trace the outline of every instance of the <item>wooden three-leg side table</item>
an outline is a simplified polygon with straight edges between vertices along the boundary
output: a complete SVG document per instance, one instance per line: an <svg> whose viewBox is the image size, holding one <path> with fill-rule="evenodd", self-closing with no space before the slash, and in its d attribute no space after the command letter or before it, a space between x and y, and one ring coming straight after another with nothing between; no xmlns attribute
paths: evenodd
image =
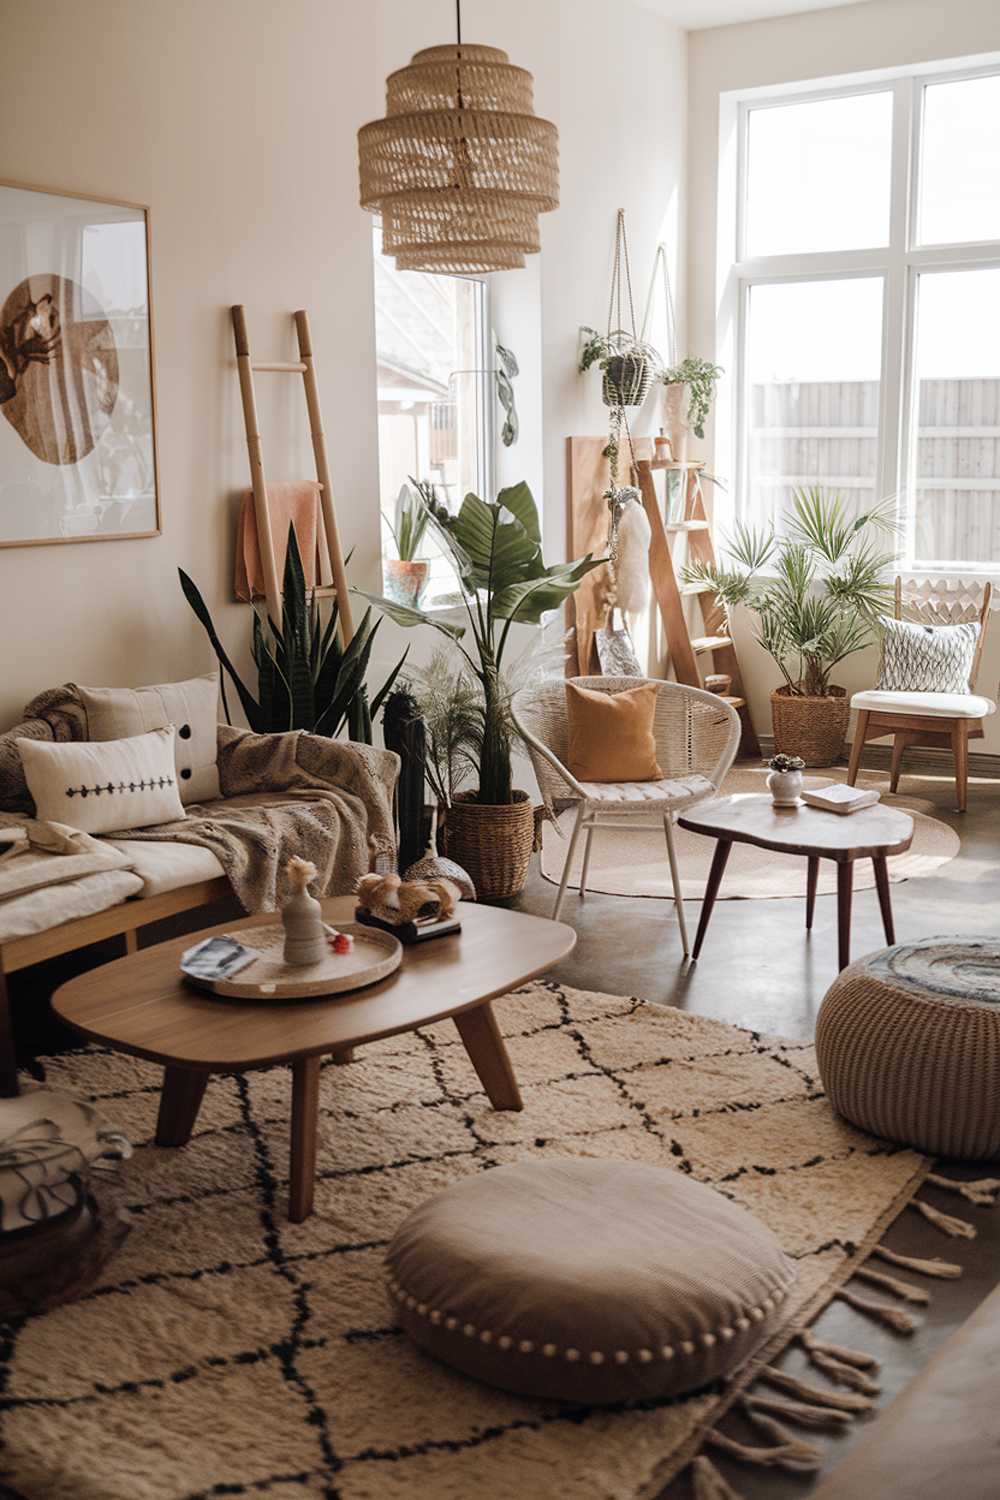
<svg viewBox="0 0 1000 1500"><path fill-rule="evenodd" d="M275 921L270 913L221 925L142 950L74 978L55 991L52 1007L65 1022L88 1038L163 1065L164 1077L155 1140L159 1146L180 1147L189 1141L211 1073L239 1073L286 1062L292 1067L289 1218L298 1223L312 1212L315 1180L321 1059L328 1055L345 1062L358 1045L451 1017L484 1089L495 1109L521 1110L522 1100L507 1051L492 1010L491 1000L548 970L571 952L577 939L573 928L547 919L487 906L461 905L462 932L405 949L400 969L376 985L327 999L290 1003L245 1002L213 997L188 987L179 973L180 954L201 939ZM336 926L352 919L356 902L347 897L324 901L324 916Z"/></svg>
<svg viewBox="0 0 1000 1500"><path fill-rule="evenodd" d="M878 803L846 816L803 804L792 808L775 807L769 794L736 794L701 805L678 817L680 827L717 839L703 902L692 958L699 956L733 842L743 842L779 852L804 856L807 860L805 929L812 927L820 859L831 859L837 865L838 934L838 965L841 970L849 963L854 862L861 857L872 859L885 936L890 945L895 942L887 858L907 851L913 840L913 820L907 813Z"/></svg>

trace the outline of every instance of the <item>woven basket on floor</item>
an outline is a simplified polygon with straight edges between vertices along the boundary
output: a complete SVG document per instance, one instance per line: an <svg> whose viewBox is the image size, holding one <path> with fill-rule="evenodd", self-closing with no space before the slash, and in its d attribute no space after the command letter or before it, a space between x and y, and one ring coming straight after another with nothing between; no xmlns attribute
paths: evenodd
<svg viewBox="0 0 1000 1500"><path fill-rule="evenodd" d="M968 1160L1000 1159L1000 942L992 938L938 938L900 945L871 954L842 971L826 995L816 1021L816 1050L823 1086L833 1108L853 1124L877 1136L938 1156Z"/></svg>
<svg viewBox="0 0 1000 1500"><path fill-rule="evenodd" d="M526 882L534 840L534 814L531 800L525 791L514 791L511 805L483 805L472 801L473 793L458 794L448 812L446 827L446 853L467 871L481 901L499 901L511 899L520 893Z"/></svg>
<svg viewBox="0 0 1000 1500"><path fill-rule="evenodd" d="M841 756L849 718L849 701L842 686L830 686L827 696L814 697L790 694L786 686L772 691L771 698L775 753L800 757L808 768L832 765Z"/></svg>

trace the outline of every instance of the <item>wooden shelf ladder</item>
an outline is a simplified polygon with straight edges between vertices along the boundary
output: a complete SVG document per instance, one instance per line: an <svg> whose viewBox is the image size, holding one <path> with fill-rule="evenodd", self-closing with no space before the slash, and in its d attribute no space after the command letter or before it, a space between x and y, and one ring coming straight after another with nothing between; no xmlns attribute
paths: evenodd
<svg viewBox="0 0 1000 1500"><path fill-rule="evenodd" d="M715 563L715 556L701 483L703 463L639 458L634 472L651 528L649 563L654 591L665 631L667 647L677 681L702 688L703 678L699 662L709 656L713 671L731 676L731 693L724 698L738 711L742 726L740 754L760 758L760 745L752 722L735 645L727 629L725 616L710 587L678 582L672 543L675 538L682 544L685 561ZM665 521L652 476L658 471L680 474L685 493L681 520ZM691 637L683 600L690 595L699 599L705 635Z"/></svg>
<svg viewBox="0 0 1000 1500"><path fill-rule="evenodd" d="M315 588L316 598L336 597L338 604L338 627L345 649L354 633L343 555L335 515L308 315L305 309L294 313L300 360L292 362L257 361L251 355L245 306L236 304L231 309L240 386L245 424L259 549L264 576L266 602L271 618L280 623L282 591L278 573L273 531L268 507L262 443L259 429L254 378L255 373L296 374L302 376L319 487L324 534L333 584Z"/></svg>

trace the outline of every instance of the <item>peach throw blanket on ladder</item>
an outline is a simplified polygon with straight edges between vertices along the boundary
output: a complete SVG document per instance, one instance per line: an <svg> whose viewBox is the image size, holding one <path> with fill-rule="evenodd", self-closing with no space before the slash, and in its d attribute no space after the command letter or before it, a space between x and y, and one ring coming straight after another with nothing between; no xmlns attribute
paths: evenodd
<svg viewBox="0 0 1000 1500"><path fill-rule="evenodd" d="M319 504L320 486L315 480L269 484L267 488L267 502L274 542L276 565L279 581L283 578L289 525L293 524L308 588L328 581L323 575L319 546L323 535ZM252 490L243 495L237 530L235 572L235 593L239 600L263 599L266 593Z"/></svg>

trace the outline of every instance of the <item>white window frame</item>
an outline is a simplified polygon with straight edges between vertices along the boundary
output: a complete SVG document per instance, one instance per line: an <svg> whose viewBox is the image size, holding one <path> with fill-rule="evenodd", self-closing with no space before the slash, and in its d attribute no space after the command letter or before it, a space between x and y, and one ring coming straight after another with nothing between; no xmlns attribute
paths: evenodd
<svg viewBox="0 0 1000 1500"><path fill-rule="evenodd" d="M878 460L874 482L877 496L899 496L904 568L910 571L1000 575L1000 558L992 565L949 559L914 561L916 509L909 501L917 438L916 386L913 375L914 337L917 292L921 272L1000 268L1000 240L925 245L916 243L919 196L918 163L925 87L936 83L957 82L1000 73L1000 52L949 65L931 64L774 88L748 90L721 96L718 201L717 276L718 287L717 360L735 374L728 402L723 391L716 417L716 468L733 476L728 505L729 521L737 514L752 519L749 507L749 386L746 342L750 291L754 285L876 276L883 280L883 315ZM750 257L745 254L749 115L752 110L886 91L893 93L889 231L889 245L881 247Z"/></svg>

